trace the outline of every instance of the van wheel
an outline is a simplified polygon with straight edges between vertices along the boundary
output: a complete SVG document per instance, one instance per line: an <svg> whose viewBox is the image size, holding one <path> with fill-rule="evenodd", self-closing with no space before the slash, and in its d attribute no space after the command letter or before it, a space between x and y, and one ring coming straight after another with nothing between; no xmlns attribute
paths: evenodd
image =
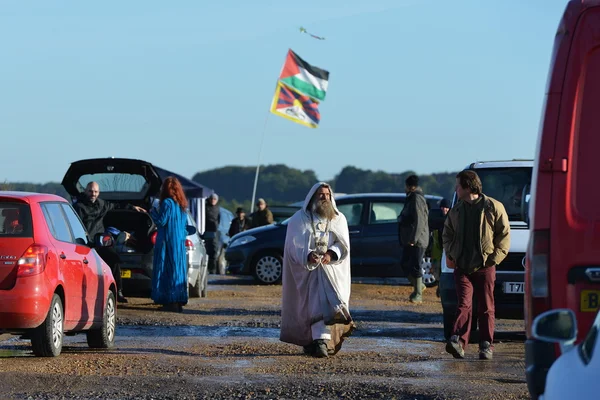
<svg viewBox="0 0 600 400"><path fill-rule="evenodd" d="M116 306L115 297L112 291L109 291L108 294L103 315L102 328L87 331L87 341L90 348L101 348L105 349L114 347L116 327Z"/></svg>
<svg viewBox="0 0 600 400"><path fill-rule="evenodd" d="M422 277L424 285L428 288L434 287L438 285L438 281L433 274L432 268L431 257L424 257L421 264L422 272Z"/></svg>
<svg viewBox="0 0 600 400"><path fill-rule="evenodd" d="M43 323L31 332L31 341L34 354L39 357L56 357L61 353L63 341L64 315L63 305L59 295L55 293L52 299L49 311Z"/></svg>
<svg viewBox="0 0 600 400"><path fill-rule="evenodd" d="M275 284L281 281L283 270L283 265L282 256L273 252L268 253L263 253L257 257L252 268L254 277L262 284Z"/></svg>

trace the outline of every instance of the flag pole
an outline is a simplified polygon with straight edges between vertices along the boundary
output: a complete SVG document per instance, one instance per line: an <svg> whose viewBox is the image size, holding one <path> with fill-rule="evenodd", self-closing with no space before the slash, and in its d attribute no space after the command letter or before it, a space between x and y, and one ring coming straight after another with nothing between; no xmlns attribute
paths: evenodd
<svg viewBox="0 0 600 400"><path fill-rule="evenodd" d="M252 198L251 208L250 213L252 214L254 210L256 194L257 186L258 179L261 162L261 158L264 142L268 120L270 112L268 112L264 123L261 141L259 149L257 164L254 183Z"/></svg>

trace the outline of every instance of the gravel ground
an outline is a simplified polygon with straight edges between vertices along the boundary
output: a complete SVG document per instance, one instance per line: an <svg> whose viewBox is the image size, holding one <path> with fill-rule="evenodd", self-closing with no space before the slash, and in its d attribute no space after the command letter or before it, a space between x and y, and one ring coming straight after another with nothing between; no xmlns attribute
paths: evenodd
<svg viewBox="0 0 600 400"><path fill-rule="evenodd" d="M493 362L478 361L476 345L468 346L466 360L455 360L444 351L441 308L433 290L426 290L424 304L416 306L406 301L411 288L402 285L354 284L350 306L358 327L356 333L346 341L340 353L327 359L316 359L303 355L301 348L279 342L281 286L258 286L242 278L211 276L208 299L192 299L182 314L160 312L149 299L131 298L128 304L119 306L116 347L107 351L95 351L88 349L83 335L68 337L60 357L51 359L31 357L29 342L16 337L0 336L0 398L17 399L266 399L328 398L420 399L462 399L493 400L528 399L524 376L522 321L498 321L498 340Z"/></svg>

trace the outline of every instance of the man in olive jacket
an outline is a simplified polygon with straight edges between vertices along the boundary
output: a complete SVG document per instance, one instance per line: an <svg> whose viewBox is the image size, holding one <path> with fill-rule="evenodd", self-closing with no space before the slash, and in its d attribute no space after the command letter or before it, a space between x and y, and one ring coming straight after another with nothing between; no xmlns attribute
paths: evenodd
<svg viewBox="0 0 600 400"><path fill-rule="evenodd" d="M414 289L412 293L409 297L409 301L416 303L422 303L422 293L425 287L422 278L422 268L421 264L426 250L429 244L428 208L427 203L422 191L419 187L419 178L415 175L411 175L405 180L407 196L403 208L398 218L398 226L400 242L403 249L401 263L403 269Z"/></svg>
<svg viewBox="0 0 600 400"><path fill-rule="evenodd" d="M456 180L456 191L459 202L450 211L446 219L443 234L443 246L446 253L447 266L453 269L458 301L457 315L453 328L453 333L446 346L446 350L456 358L464 358L464 347L468 343L471 328L472 300L473 294L477 295L478 309L478 319L480 332L479 359L491 360L493 353L493 338L495 323L494 289L496 276L496 266L504 260L510 248L510 226L508 216L502 203L483 194L481 181L476 172L471 170L466 170L459 173Z"/></svg>

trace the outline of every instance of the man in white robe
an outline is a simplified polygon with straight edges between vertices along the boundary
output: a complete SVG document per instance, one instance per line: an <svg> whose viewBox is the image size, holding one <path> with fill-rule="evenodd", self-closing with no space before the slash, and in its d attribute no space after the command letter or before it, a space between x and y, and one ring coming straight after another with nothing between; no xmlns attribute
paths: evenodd
<svg viewBox="0 0 600 400"><path fill-rule="evenodd" d="M318 357L325 357L337 353L341 347L342 341L356 328L349 312L349 301L351 288L349 231L345 216L337 210L331 187L325 183L316 183L309 192L302 208L292 216L288 223L284 252L282 284L283 288L281 333L280 340L284 342L303 346L305 353Z"/></svg>

